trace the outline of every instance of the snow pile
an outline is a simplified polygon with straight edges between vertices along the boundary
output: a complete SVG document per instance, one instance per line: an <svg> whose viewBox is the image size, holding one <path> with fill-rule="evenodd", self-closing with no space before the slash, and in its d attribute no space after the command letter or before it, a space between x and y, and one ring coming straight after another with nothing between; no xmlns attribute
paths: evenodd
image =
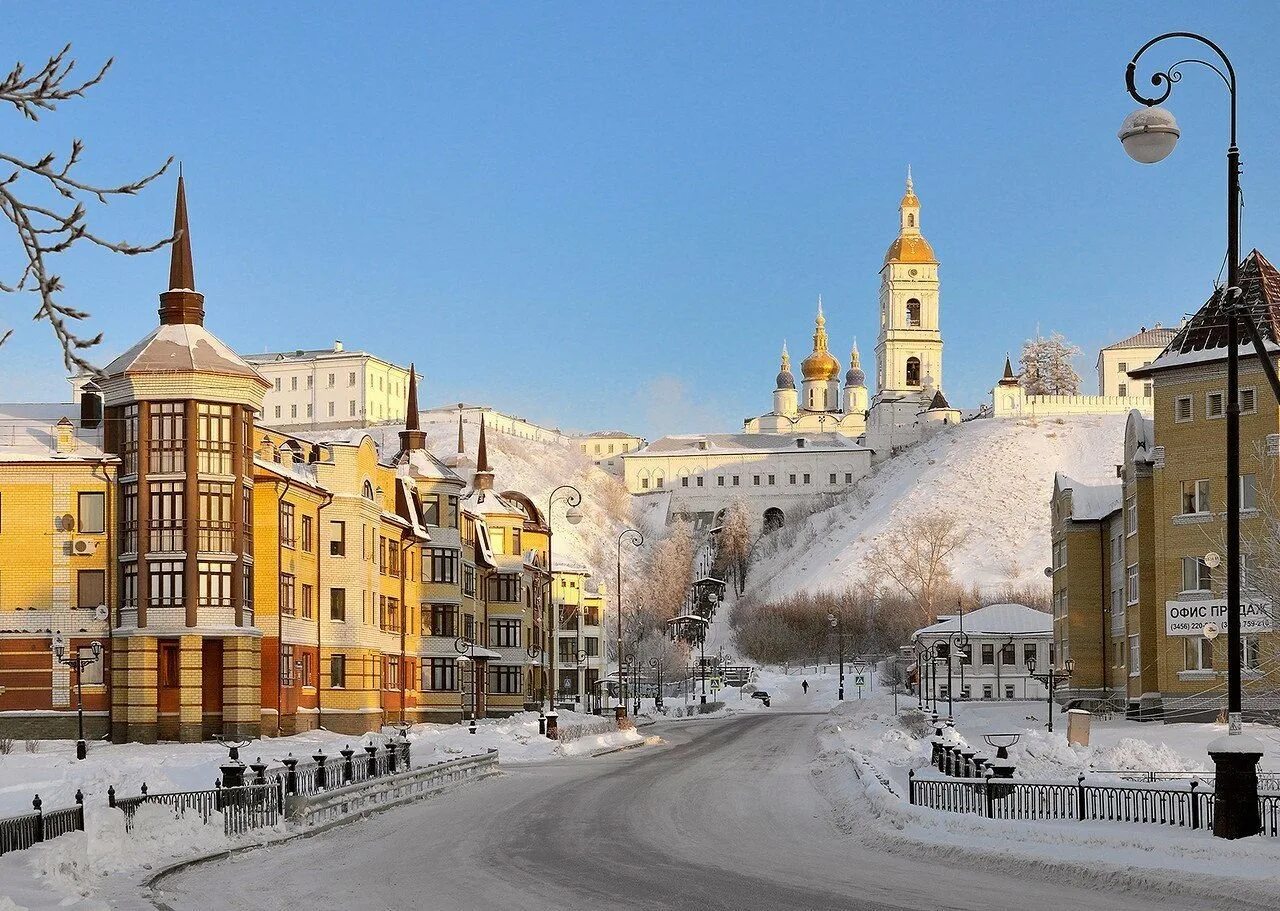
<svg viewBox="0 0 1280 911"><path fill-rule="evenodd" d="M952 555L951 564L957 582L985 587L1034 584L1043 585L1050 538L1048 503L1056 470L1091 483L1105 480L1122 458L1124 415L1072 416L1049 420L978 419L948 429L884 462L838 503L809 517L795 532L789 545L762 557L751 566L749 583L753 594L769 601L799 592L842 588L860 576L862 558L886 531L916 517L944 514L954 517L968 532L966 541Z"/></svg>
<svg viewBox="0 0 1280 911"><path fill-rule="evenodd" d="M511 765L551 760L557 757L581 758L599 750L644 740L634 732L610 730L574 740L552 740L539 732L537 712L522 712L507 718L478 720L476 734L469 734L469 725L459 724L448 725L430 724L415 725L408 733L413 765L420 766L465 755L483 753L489 749L498 749L500 764ZM561 729L585 728L589 729L611 727L611 718L561 711L556 720ZM589 740L595 745L588 748L578 745Z"/></svg>

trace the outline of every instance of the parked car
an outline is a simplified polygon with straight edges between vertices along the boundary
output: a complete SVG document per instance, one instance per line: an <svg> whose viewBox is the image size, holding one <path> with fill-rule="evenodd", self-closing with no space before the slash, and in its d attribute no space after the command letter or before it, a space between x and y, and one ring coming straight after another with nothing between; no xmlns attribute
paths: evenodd
<svg viewBox="0 0 1280 911"><path fill-rule="evenodd" d="M750 694L750 698L760 700L766 707L770 707L770 696L768 692L763 690L757 690Z"/></svg>

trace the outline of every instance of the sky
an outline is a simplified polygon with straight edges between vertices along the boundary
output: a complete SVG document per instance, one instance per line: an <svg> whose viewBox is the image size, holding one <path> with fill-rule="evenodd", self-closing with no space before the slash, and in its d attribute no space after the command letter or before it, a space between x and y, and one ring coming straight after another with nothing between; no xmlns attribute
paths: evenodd
<svg viewBox="0 0 1280 911"><path fill-rule="evenodd" d="M1240 83L1240 142L1244 163L1243 244L1280 259L1280 163L1268 150L1280 146L1280 59L1271 49L1280 14L1276 4L777 3L549 4L113 4L8 0L0 63L37 63L68 41L84 67L116 57L105 83L30 125L6 110L0 151L31 158L85 139L84 178L108 184L137 178L173 155L185 166L197 286L206 294L207 326L242 353L346 344L420 369L423 406L475 400L568 430L626 429L646 435L738 430L744 418L768 411L783 339L798 361L810 348L816 299L822 293L833 351L844 365L855 335L872 377L880 264L895 231L907 164L913 168L923 230L940 261L944 388L953 404L976 408L1027 337L1059 330L1080 347L1085 391L1096 391L1096 349L1158 321L1171 324L1204 302L1223 263L1227 92L1210 70L1191 67L1168 103L1184 132L1175 154L1156 167L1126 158L1115 133L1135 104L1124 91L1124 66L1145 40L1167 30L1203 31L1232 55ZM106 338L93 357L101 365L156 325L157 294L167 283L168 253L126 258L84 248L60 257L66 302L88 311ZM64 400L69 392L49 326L31 323L32 301L0 294L0 326L17 330L0 352L0 401ZM170 230L175 175L166 175L137 197L88 206L91 227L109 237L154 241ZM15 237L0 231L0 281L16 279L23 259ZM1197 50L1170 41L1143 59L1163 67Z"/></svg>

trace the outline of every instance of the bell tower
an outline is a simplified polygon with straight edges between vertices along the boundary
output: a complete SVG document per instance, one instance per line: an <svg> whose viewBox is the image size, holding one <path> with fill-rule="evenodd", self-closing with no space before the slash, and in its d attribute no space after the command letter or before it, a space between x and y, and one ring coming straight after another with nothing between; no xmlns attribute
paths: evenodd
<svg viewBox="0 0 1280 911"><path fill-rule="evenodd" d="M900 202L899 233L886 252L881 272L880 311L880 328L875 350L877 402L921 395L930 377L934 388L942 388L942 338L940 333L938 263L931 247L921 232L919 200L914 191L911 171L908 167L905 193Z"/></svg>

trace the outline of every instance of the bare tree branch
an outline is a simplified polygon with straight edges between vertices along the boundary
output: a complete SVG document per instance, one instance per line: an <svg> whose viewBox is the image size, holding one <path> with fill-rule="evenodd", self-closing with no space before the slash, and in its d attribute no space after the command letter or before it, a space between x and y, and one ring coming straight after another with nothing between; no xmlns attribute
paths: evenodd
<svg viewBox="0 0 1280 911"><path fill-rule="evenodd" d="M0 213L12 225L24 251L25 262L15 282L0 282L0 293L34 292L40 299L33 320L48 320L62 349L67 371L95 369L82 353L101 342L102 333L87 337L79 334L74 324L88 320L90 313L59 302L57 295L65 289L60 276L50 271L48 260L82 241L125 256L151 252L174 241L174 236L147 245L108 240L88 229L82 195L106 204L112 197L135 195L166 171L172 162L172 157L149 176L114 187L99 186L72 175L72 170L81 162L84 146L77 138L61 165L52 151L33 161L0 151L0 161L14 169L0 183ZM21 61L0 81L0 102L14 106L27 120L38 121L41 111L54 111L59 102L83 96L86 90L101 82L114 60L108 60L91 78L80 82L70 79L77 62L69 57L70 44L47 60L38 72L28 75ZM23 177L32 177L61 198L75 202L70 211L61 211L23 199L17 189ZM0 333L0 346L10 339L12 328Z"/></svg>

